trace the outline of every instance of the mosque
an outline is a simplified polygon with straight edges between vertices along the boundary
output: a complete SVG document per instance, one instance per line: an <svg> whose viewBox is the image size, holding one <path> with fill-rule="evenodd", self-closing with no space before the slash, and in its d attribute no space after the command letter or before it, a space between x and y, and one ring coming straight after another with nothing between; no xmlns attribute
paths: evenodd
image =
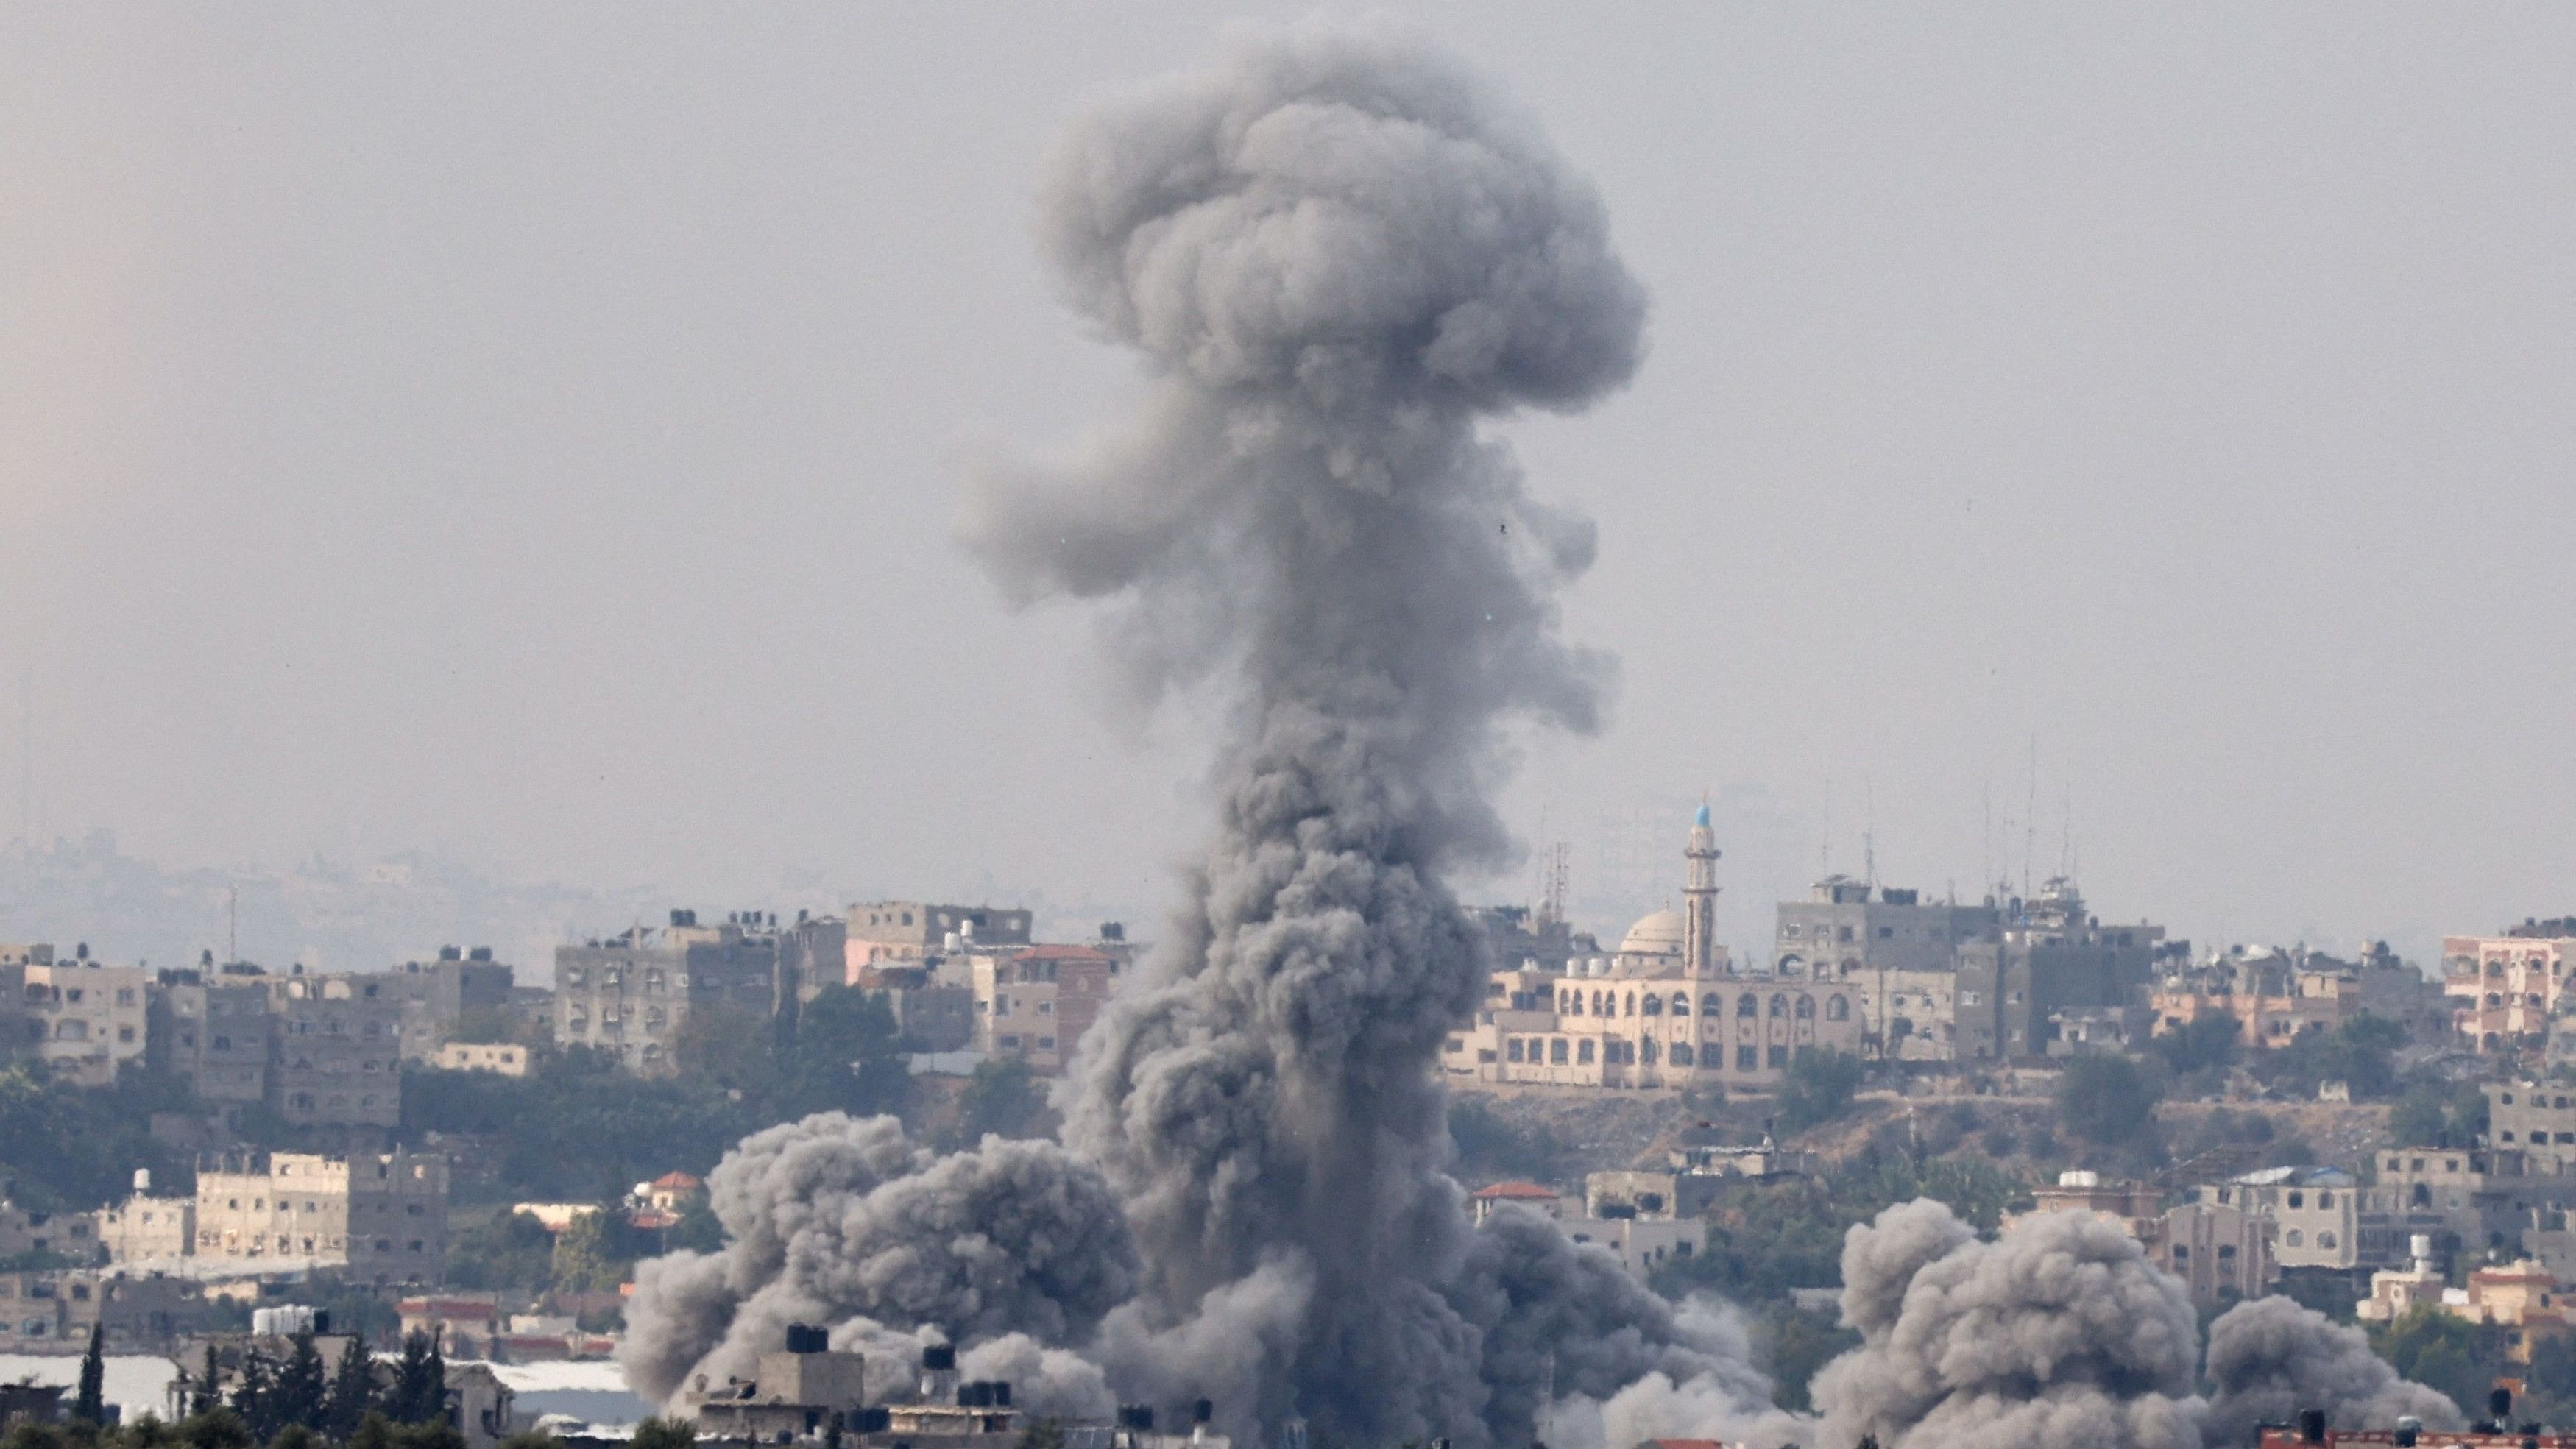
<svg viewBox="0 0 2576 1449"><path fill-rule="evenodd" d="M1709 808L1700 806L1686 841L1683 907L1652 912L1631 926L1612 956L1570 959L1564 971L1545 970L1533 962L1495 972L1474 1024L1445 1043L1444 1068L1473 1080L1655 1090L1713 1083L1746 1088L1774 1087L1799 1053L1821 1047L1858 1053L1863 1036L1857 983L1845 982L1831 964L1741 972L1716 938L1717 850Z"/></svg>

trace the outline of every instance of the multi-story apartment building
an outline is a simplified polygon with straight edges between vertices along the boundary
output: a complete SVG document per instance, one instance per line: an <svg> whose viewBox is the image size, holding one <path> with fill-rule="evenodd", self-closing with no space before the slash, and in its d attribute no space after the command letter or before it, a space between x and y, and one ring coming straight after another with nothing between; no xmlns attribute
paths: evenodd
<svg viewBox="0 0 2576 1449"><path fill-rule="evenodd" d="M196 1239L194 1198L155 1198L139 1187L137 1194L123 1203L98 1210L96 1217L98 1243L107 1250L110 1262L120 1265L167 1260L192 1255Z"/></svg>
<svg viewBox="0 0 2576 1449"><path fill-rule="evenodd" d="M0 1272L0 1352L62 1354L78 1351L96 1326L109 1353L147 1350L165 1343L190 1315L197 1285L166 1279L130 1279L96 1270Z"/></svg>
<svg viewBox="0 0 2576 1449"><path fill-rule="evenodd" d="M2000 926L1987 936L1960 943L1953 1003L1954 1021L1953 1060L2018 1059L2046 1056L2050 1020L2067 1012L2126 1005L2147 980L2164 928L2149 924L2105 925L2091 915L2072 880L2051 879L2037 899L2007 902Z"/></svg>
<svg viewBox="0 0 2576 1449"><path fill-rule="evenodd" d="M444 946L433 962L411 961L387 975L401 1005L400 1056L407 1061L428 1061L469 1013L507 1015L514 987L514 967L494 960L490 947L465 949Z"/></svg>
<svg viewBox="0 0 2576 1449"><path fill-rule="evenodd" d="M199 1165L195 1212L195 1257L259 1260L275 1268L337 1266L356 1282L436 1284L443 1277L449 1172L443 1157L398 1152L347 1157L281 1153L264 1157L209 1159Z"/></svg>
<svg viewBox="0 0 2576 1449"><path fill-rule="evenodd" d="M267 978L271 1035L270 1102L289 1124L312 1127L391 1129L400 1123L400 1035L404 1003L392 973L302 973L299 967L293 975Z"/></svg>
<svg viewBox="0 0 2576 1449"><path fill-rule="evenodd" d="M2576 1099L2564 1083L2488 1082L2482 1088L2489 1101L2489 1139L2497 1151L2519 1152L2535 1172L2552 1174L2576 1172L2576 1104Z"/></svg>
<svg viewBox="0 0 2576 1449"><path fill-rule="evenodd" d="M2271 1255L2275 1224L2257 1212L2207 1199L2167 1205L2162 1193L2143 1184L2104 1182L2095 1172L2062 1172L2056 1186L2034 1189L2035 1212L2084 1212L2113 1221L2142 1245L2148 1257L2184 1282L2196 1306L2212 1310L2271 1291L2276 1269Z"/></svg>
<svg viewBox="0 0 2576 1449"><path fill-rule="evenodd" d="M154 1073L186 1083L203 1101L221 1104L244 1104L267 1099L270 1051L269 990L263 971L239 962L217 968L208 956L195 970L162 970L148 1006L147 1059Z"/></svg>
<svg viewBox="0 0 2576 1449"><path fill-rule="evenodd" d="M699 926L694 910L673 910L667 929L635 928L607 940L557 948L553 1036L559 1045L592 1047L616 1054L627 1070L646 1076L676 1071L676 1046L692 1014L723 1011L766 1020L793 989L780 978L779 935L754 913L739 913L720 925Z"/></svg>
<svg viewBox="0 0 2576 1449"><path fill-rule="evenodd" d="M974 1047L988 1054L1018 1056L1039 1073L1058 1074L1072 1059L1077 1043L1096 1019L1111 992L1118 962L1104 952L1080 945L1040 945L1014 951L978 953L966 958L974 1006Z"/></svg>
<svg viewBox="0 0 2576 1449"><path fill-rule="evenodd" d="M2453 936L2444 939L2444 989L2452 1004L2455 1028L2476 1051L2493 1052L2544 1039L2557 1008L2571 957L2576 955L2576 918L2529 921L2498 936Z"/></svg>
<svg viewBox="0 0 2576 1449"><path fill-rule="evenodd" d="M108 966L90 957L84 942L70 961L58 961L48 944L23 948L24 960L8 969L18 979L27 1045L60 1076L88 1087L112 1085L122 1064L143 1059L148 1043L148 980L144 968Z"/></svg>
<svg viewBox="0 0 2576 1449"><path fill-rule="evenodd" d="M971 906L912 901L881 901L851 905L845 918L845 981L855 985L861 970L878 965L920 961L924 956L940 954L953 935L963 948L986 949L1030 944L1032 919L1030 911L981 905Z"/></svg>
<svg viewBox="0 0 2576 1449"><path fill-rule="evenodd" d="M2354 969L2341 961L2312 964L2291 954L2269 952L2259 955L2230 954L2197 964L2179 964L2160 972L2149 1000L2157 1034L2181 1029L2206 1016L2223 1015L2236 1020L2240 1040L2250 1047L2273 1049L2288 1047L2302 1031L2336 1029L2365 1010L2363 983Z"/></svg>
<svg viewBox="0 0 2576 1449"><path fill-rule="evenodd" d="M1773 957L1782 974L1817 976L1849 983L1861 1014L1864 1049L1877 1056L1917 1060L1947 1060L1953 1046L1955 989L1960 944L1992 933L2000 918L1995 904L1924 903L1916 890L1869 886L1837 874L1816 883L1809 900L1778 903Z"/></svg>

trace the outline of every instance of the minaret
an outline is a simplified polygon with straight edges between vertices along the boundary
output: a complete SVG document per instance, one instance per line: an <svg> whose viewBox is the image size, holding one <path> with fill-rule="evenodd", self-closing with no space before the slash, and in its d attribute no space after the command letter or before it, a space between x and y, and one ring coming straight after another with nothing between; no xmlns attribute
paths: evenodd
<svg viewBox="0 0 2576 1449"><path fill-rule="evenodd" d="M1709 807L1704 802L1697 810L1686 848L1684 971L1693 976L1712 975L1716 970L1716 939L1715 916L1718 892L1717 863L1720 853L1715 845Z"/></svg>

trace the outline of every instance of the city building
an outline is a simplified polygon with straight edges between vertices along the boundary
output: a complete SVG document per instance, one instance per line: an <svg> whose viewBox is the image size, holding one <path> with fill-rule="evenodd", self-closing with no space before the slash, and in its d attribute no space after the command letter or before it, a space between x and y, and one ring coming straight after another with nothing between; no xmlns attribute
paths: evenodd
<svg viewBox="0 0 2576 1449"><path fill-rule="evenodd" d="M769 1445L837 1435L846 1427L856 1427L867 1404L862 1353L830 1350L825 1328L792 1323L785 1329L781 1348L759 1354L751 1380L729 1379L722 1385L692 1384L699 1438ZM1007 1397L999 1407L1008 1411Z"/></svg>
<svg viewBox="0 0 2576 1449"><path fill-rule="evenodd" d="M1469 1195L1469 1208L1472 1221L1479 1225L1485 1223L1496 1209L1507 1204L1526 1208L1558 1221L1584 1216L1584 1200L1566 1196L1539 1184L1516 1180L1493 1183Z"/></svg>
<svg viewBox="0 0 2576 1449"><path fill-rule="evenodd" d="M1026 909L941 904L915 901L882 901L850 905L845 917L845 981L855 985L863 968L914 961L946 951L1030 945L1032 916Z"/></svg>
<svg viewBox="0 0 2576 1449"><path fill-rule="evenodd" d="M515 983L513 966L495 961L490 947L463 949L451 946L443 948L432 962L409 961L391 974L391 985L401 1005L400 1057L408 1061L429 1061L469 1014L496 1020L507 1018Z"/></svg>
<svg viewBox="0 0 2576 1449"><path fill-rule="evenodd" d="M84 1269L0 1273L0 1352L51 1354L79 1353L96 1325L108 1352L147 1350L165 1343L190 1311L195 1285L169 1279L128 1277Z"/></svg>
<svg viewBox="0 0 2576 1449"><path fill-rule="evenodd" d="M112 1086L121 1065L141 1061L147 1052L149 978L144 967L111 967L90 957L84 942L70 961L56 961L51 946L25 947L25 963L9 968L20 975L26 1038L38 1057L60 1077L84 1086Z"/></svg>
<svg viewBox="0 0 2576 1449"><path fill-rule="evenodd" d="M1651 913L1631 926L1612 957L1582 962L1583 971L1558 973L1523 966L1495 972L1474 1023L1444 1043L1443 1066L1452 1073L1480 1080L1623 1088L1681 1088L1705 1081L1752 1088L1775 1085L1799 1052L1818 1048L1858 1052L1863 1030L1854 985L1841 979L1838 961L1817 971L1803 959L1782 970L1740 974L1714 934L1717 850L1707 808L1702 806L1686 841L1684 908Z"/></svg>
<svg viewBox="0 0 2576 1449"><path fill-rule="evenodd" d="M147 1005L147 1064L156 1074L186 1084L200 1099L213 1104L239 1105L263 1101L268 1097L270 1051L269 992L263 971L244 962L215 966L209 953L195 969L162 970Z"/></svg>
<svg viewBox="0 0 2576 1449"><path fill-rule="evenodd" d="M2336 1030L2365 1011L2364 987L2357 967L2323 958L2313 965L2301 954L2274 951L2252 956L2240 951L2193 966L2179 967L2161 974L2149 1000L2156 1035L2182 1029L2205 1017L2222 1014L2236 1021L2239 1040L2249 1047L2275 1049L2287 1047L2305 1030Z"/></svg>
<svg viewBox="0 0 2576 1449"><path fill-rule="evenodd" d="M523 1045L450 1042L437 1047L429 1062L439 1069L454 1071L485 1071L504 1076L523 1077L530 1071L530 1050Z"/></svg>
<svg viewBox="0 0 2576 1449"><path fill-rule="evenodd" d="M2273 1225L2273 1259L2282 1270L2309 1268L2346 1271L2370 1264L2363 1252L2360 1230L2364 1204L2355 1176L2341 1168L2284 1166L2243 1174L2216 1184L2204 1184L2194 1189L2196 1201L2233 1208Z"/></svg>
<svg viewBox="0 0 2576 1449"><path fill-rule="evenodd" d="M676 1046L691 1016L720 1011L767 1021L788 993L780 979L779 935L759 913L737 913L720 925L699 926L694 910L673 910L667 929L636 927L607 940L557 947L553 1035L559 1046L589 1046L615 1054L626 1069L643 1076L667 1075L677 1069Z"/></svg>
<svg viewBox="0 0 2576 1449"><path fill-rule="evenodd" d="M2576 953L2576 919L2562 918L2549 921L2529 921L2498 936L2453 936L2444 939L2444 990L2452 1003L2454 1027L2466 1044L2481 1052L2494 1052L2546 1039L2550 1019L2555 1015L2570 956Z"/></svg>
<svg viewBox="0 0 2576 1449"><path fill-rule="evenodd" d="M393 973L302 973L298 967L293 975L268 977L270 1041L269 1102L288 1123L297 1127L363 1129L380 1134L400 1125L400 1054L404 1004Z"/></svg>
<svg viewBox="0 0 2576 1449"><path fill-rule="evenodd" d="M2576 1104L2565 1084L2506 1081L2484 1083L2482 1089L2489 1101L2489 1139L2500 1150L2520 1151L2535 1170L2553 1172L2576 1170Z"/></svg>
<svg viewBox="0 0 2576 1449"><path fill-rule="evenodd" d="M1041 1074L1059 1074L1071 1059L1077 1043L1108 999L1117 962L1102 951L1079 945L1040 945L1012 951L973 954L964 958L974 1011L972 1047L989 1055L1019 1057Z"/></svg>
<svg viewBox="0 0 2576 1449"><path fill-rule="evenodd" d="M1838 874L1817 881L1808 900L1779 902L1776 911L1774 958L1782 975L1819 975L1852 983L1861 1009L1863 1049L1873 1055L1908 1060L1947 1060L1954 1032L1953 999L1960 944L1992 933L2000 918L1993 903L1970 905L1922 901L1917 890L1873 886Z"/></svg>
<svg viewBox="0 0 2576 1449"><path fill-rule="evenodd" d="M96 1212L96 1236L112 1264L125 1265L175 1259L191 1255L195 1241L195 1199L149 1196L149 1173L137 1173L136 1194L121 1204L101 1209Z"/></svg>
<svg viewBox="0 0 2576 1449"><path fill-rule="evenodd" d="M342 1157L293 1153L206 1159L198 1165L194 1257L256 1261L278 1268L342 1267L357 1282L435 1284L443 1277L447 1232L448 1168L443 1157L399 1152Z"/></svg>
<svg viewBox="0 0 2576 1449"><path fill-rule="evenodd" d="M2239 1205L2197 1199L2168 1206L2161 1192L2144 1184L2105 1181L2093 1171L2062 1172L2056 1184L2035 1189L2033 1213L2082 1211L2114 1223L2140 1244L2147 1258L2183 1281L2195 1305L2210 1310L2270 1292L2277 1274L2272 1255L2273 1221Z"/></svg>
<svg viewBox="0 0 2576 1449"><path fill-rule="evenodd" d="M2165 933L2162 927L2144 923L2107 926L2091 914L2072 879L2050 879L2036 899L2006 901L1999 926L1985 935L1958 943L1950 1060L2023 1059L2048 1055L2050 1023L2070 1010L2125 1006L2145 983Z"/></svg>

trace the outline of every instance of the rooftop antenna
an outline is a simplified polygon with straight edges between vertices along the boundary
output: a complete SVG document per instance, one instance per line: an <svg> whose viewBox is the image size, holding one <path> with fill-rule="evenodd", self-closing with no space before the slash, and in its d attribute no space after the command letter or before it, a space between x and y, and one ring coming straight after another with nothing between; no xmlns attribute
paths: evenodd
<svg viewBox="0 0 2576 1449"><path fill-rule="evenodd" d="M1995 835L1991 796L1991 779L1981 783L1981 803L1983 811L1983 825L1981 835L1981 875L1979 883L1980 890L1990 890L1996 878L1993 856Z"/></svg>
<svg viewBox="0 0 2576 1449"><path fill-rule="evenodd" d="M2036 752L2036 737L2034 733L2029 740L2029 769L2025 816L2024 877L2022 895L2025 902L2032 897L2032 862L2035 851Z"/></svg>
<svg viewBox="0 0 2576 1449"><path fill-rule="evenodd" d="M236 962L240 960L237 942L238 912L238 886L228 887L228 919L227 962Z"/></svg>
<svg viewBox="0 0 2576 1449"><path fill-rule="evenodd" d="M1831 807L1832 803L1831 781L1829 777L1824 781L1823 800L1823 827L1820 845L1820 876L1831 876L1830 858L1832 819Z"/></svg>
<svg viewBox="0 0 2576 1449"><path fill-rule="evenodd" d="M1874 855L1874 792L1871 776L1864 774L1864 886L1873 889L1877 886Z"/></svg>
<svg viewBox="0 0 2576 1449"><path fill-rule="evenodd" d="M22 668L21 793L21 840L23 847L32 852L35 845L32 821L32 759L33 711L32 662L23 662Z"/></svg>
<svg viewBox="0 0 2576 1449"><path fill-rule="evenodd" d="M2072 823L2072 797L2071 779L2063 784L2063 829L2059 875L2072 881L2073 875L2074 838Z"/></svg>
<svg viewBox="0 0 2576 1449"><path fill-rule="evenodd" d="M1559 840L1551 846L1544 869L1540 915L1542 922L1557 923L1567 919L1570 872L1570 842Z"/></svg>

